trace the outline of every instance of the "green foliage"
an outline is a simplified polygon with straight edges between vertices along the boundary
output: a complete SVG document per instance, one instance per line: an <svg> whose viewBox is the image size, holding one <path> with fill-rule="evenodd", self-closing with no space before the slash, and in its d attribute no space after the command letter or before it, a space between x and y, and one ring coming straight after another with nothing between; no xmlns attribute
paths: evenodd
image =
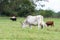
<svg viewBox="0 0 60 40"><path fill-rule="evenodd" d="M51 10L38 10L40 11L36 10L35 11L32 15L43 15L45 17L53 17L55 14L55 12Z"/></svg>
<svg viewBox="0 0 60 40"><path fill-rule="evenodd" d="M60 18L60 12L58 12L57 15L58 18Z"/></svg>
<svg viewBox="0 0 60 40"><path fill-rule="evenodd" d="M9 16L13 14L18 16L26 16L26 13L27 15L32 14L32 12L34 12L34 6L33 5L31 5L31 2L29 0L10 0L10 2L8 2L8 0L5 0L1 4L0 8L2 8L2 10L0 9L2 12L3 15L6 15ZM9 13L7 14L7 13ZM10 14L8 15L8 14Z"/></svg>
<svg viewBox="0 0 60 40"><path fill-rule="evenodd" d="M41 10L40 9L39 14L44 16L45 17L52 17L55 12L51 10Z"/></svg>
<svg viewBox="0 0 60 40"><path fill-rule="evenodd" d="M60 12L58 12L54 14L53 17L58 18L60 18Z"/></svg>

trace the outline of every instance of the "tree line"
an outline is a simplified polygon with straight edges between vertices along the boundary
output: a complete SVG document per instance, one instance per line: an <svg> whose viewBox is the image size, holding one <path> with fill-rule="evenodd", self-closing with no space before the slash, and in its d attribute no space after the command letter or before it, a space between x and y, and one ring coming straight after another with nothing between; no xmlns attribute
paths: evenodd
<svg viewBox="0 0 60 40"><path fill-rule="evenodd" d="M29 0L0 0L0 16L10 16L15 15L16 16L25 17L29 15L43 15L45 17L60 17L60 12L57 13L51 10L41 10L43 9L39 10L36 10L34 4L35 3L33 3Z"/></svg>

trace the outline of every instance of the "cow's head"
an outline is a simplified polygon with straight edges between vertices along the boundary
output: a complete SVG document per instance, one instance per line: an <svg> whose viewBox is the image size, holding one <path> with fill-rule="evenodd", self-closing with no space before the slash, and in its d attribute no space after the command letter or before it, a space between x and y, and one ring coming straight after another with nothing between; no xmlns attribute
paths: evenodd
<svg viewBox="0 0 60 40"><path fill-rule="evenodd" d="M25 28L26 24L25 26L25 23L22 23L22 28Z"/></svg>
<svg viewBox="0 0 60 40"><path fill-rule="evenodd" d="M23 29L24 28L26 27L26 22L22 22L21 24Z"/></svg>

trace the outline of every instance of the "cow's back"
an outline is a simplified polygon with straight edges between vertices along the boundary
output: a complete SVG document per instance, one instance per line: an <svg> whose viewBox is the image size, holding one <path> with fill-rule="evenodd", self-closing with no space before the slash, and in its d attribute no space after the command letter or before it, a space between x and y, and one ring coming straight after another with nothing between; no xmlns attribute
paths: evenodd
<svg viewBox="0 0 60 40"><path fill-rule="evenodd" d="M36 16L28 16L26 20L28 22L26 23L33 24L37 23L37 21Z"/></svg>
<svg viewBox="0 0 60 40"><path fill-rule="evenodd" d="M37 24L37 22L39 22L43 20L43 16L39 15L35 16L28 15L30 16L27 16L27 21L26 19L27 23L32 24Z"/></svg>

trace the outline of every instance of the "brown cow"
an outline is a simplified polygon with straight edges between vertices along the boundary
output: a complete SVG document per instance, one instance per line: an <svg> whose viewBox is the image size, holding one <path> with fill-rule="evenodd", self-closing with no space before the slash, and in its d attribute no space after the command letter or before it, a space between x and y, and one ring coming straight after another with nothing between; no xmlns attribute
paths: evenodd
<svg viewBox="0 0 60 40"><path fill-rule="evenodd" d="M54 22L52 21L47 21L46 24L48 26L54 26Z"/></svg>

